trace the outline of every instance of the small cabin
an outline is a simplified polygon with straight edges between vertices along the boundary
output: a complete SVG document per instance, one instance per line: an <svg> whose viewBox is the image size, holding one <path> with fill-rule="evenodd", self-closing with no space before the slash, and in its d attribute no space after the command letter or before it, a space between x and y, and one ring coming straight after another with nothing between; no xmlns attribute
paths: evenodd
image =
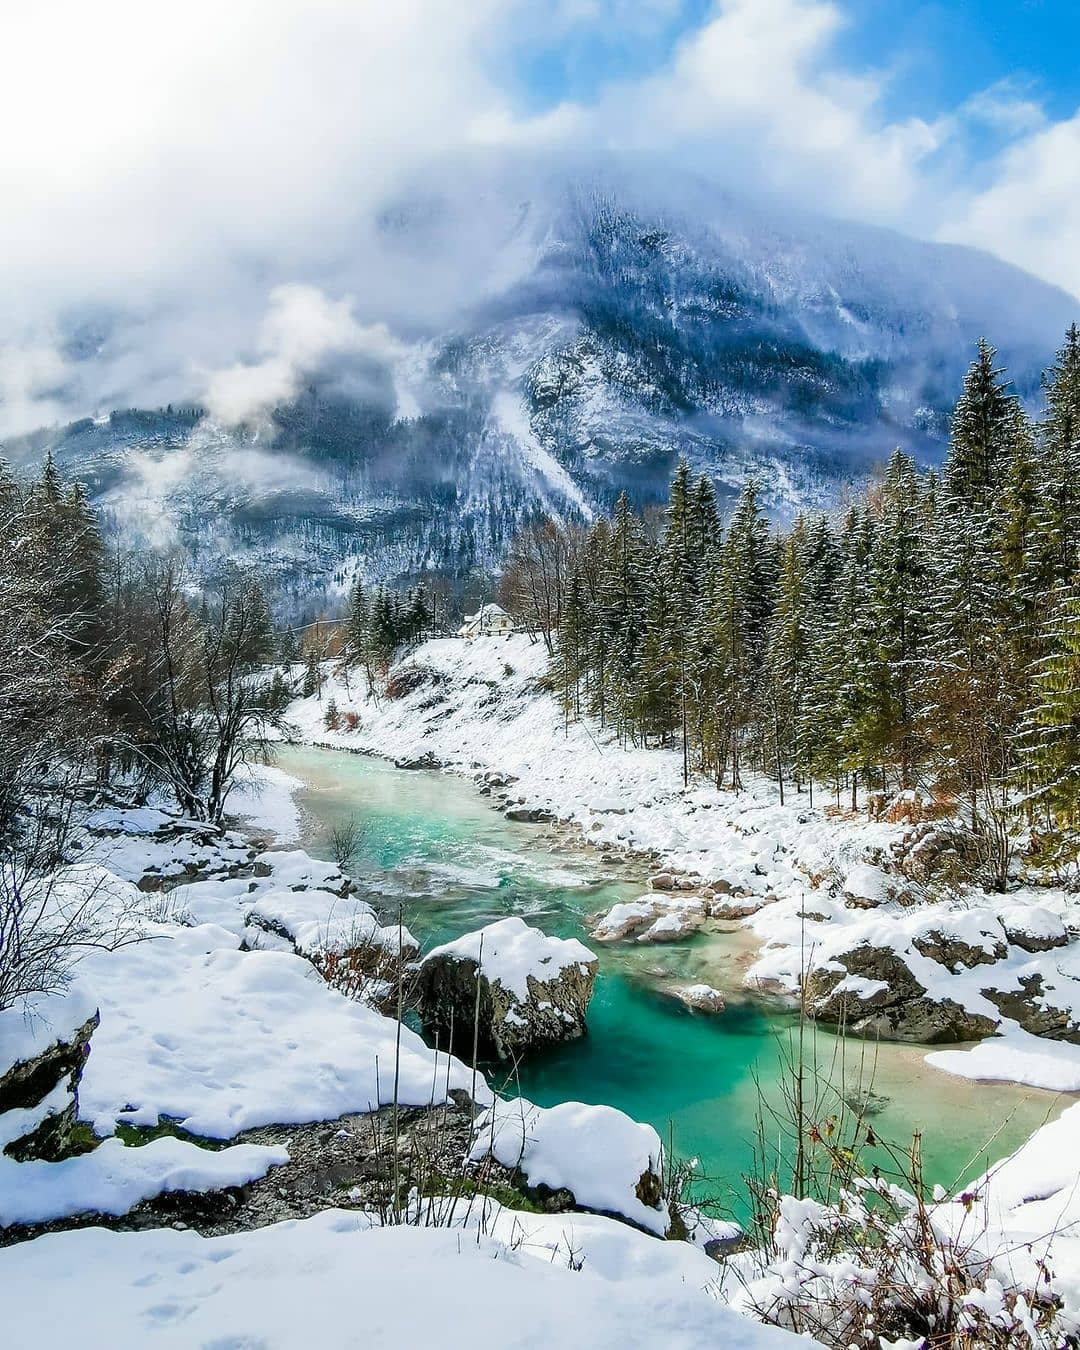
<svg viewBox="0 0 1080 1350"><path fill-rule="evenodd" d="M495 636L508 634L513 631L514 624L509 614L496 603L484 604L475 614L466 615L464 622L458 631L458 635L465 638L474 638L480 636Z"/></svg>

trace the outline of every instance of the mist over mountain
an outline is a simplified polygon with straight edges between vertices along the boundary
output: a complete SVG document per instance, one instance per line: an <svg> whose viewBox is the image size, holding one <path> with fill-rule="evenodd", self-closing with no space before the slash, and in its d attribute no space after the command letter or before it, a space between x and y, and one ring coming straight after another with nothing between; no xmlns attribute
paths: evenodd
<svg viewBox="0 0 1080 1350"><path fill-rule="evenodd" d="M795 213L783 204L752 202L696 178L626 166L485 154L443 165L386 196L353 242L342 241L303 277L277 275L271 262L252 262L228 323L212 323L204 298L154 314L102 310L73 317L64 338L67 384L57 389L58 406L94 415L8 439L4 453L27 466L51 451L130 537L184 549L208 573L226 557L254 560L275 583L284 608L302 613L314 595L344 587L355 570L391 580L434 569L459 579L496 562L519 523L541 510L588 519L626 485L640 506L660 500L679 456L713 477L724 500L754 474L774 515L835 501L844 484L861 479L898 444L930 464L944 455L950 410L977 337L996 339L1018 393L1034 402L1040 375L1077 307L1068 295L987 254ZM122 409L87 402L95 388Z"/></svg>

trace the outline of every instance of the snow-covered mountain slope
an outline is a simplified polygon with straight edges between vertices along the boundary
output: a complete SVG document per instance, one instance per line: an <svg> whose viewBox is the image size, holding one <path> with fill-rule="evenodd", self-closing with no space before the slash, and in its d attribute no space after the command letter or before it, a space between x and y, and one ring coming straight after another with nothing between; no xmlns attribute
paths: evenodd
<svg viewBox="0 0 1080 1350"><path fill-rule="evenodd" d="M539 509L588 518L626 485L641 504L660 499L678 455L713 475L724 498L755 473L774 512L832 499L840 483L862 474L900 443L928 462L943 454L949 410L977 336L996 341L1022 395L1036 397L1039 375L1077 309L1070 297L987 255L750 203L698 180L593 160L572 165L480 155L434 172L384 206L358 259L314 280L329 292L368 296L362 319L387 320L396 337L383 362L337 357L308 372L301 395L273 412L271 431L231 430L175 410L105 414L11 444L8 453L32 461L50 445L65 465L86 477L95 499L150 537L184 541L203 558L249 552L301 595L355 569L396 577L433 567L458 576L497 559L520 520ZM105 359L111 340L108 327L85 360ZM203 388L193 376L189 396L198 402Z"/></svg>

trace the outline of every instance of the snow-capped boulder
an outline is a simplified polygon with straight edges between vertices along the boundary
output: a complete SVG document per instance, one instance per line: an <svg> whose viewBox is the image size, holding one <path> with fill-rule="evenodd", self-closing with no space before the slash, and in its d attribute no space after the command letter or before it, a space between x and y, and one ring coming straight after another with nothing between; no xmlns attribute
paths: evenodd
<svg viewBox="0 0 1080 1350"><path fill-rule="evenodd" d="M562 1042L582 1036L597 969L596 956L580 942L548 936L516 916L494 923L433 950L421 962L418 983L420 1013L427 1031L438 1036L440 1045L472 1045L474 1020L478 1015L478 1036L481 1055L505 1058L542 1045Z"/></svg>
<svg viewBox="0 0 1080 1350"><path fill-rule="evenodd" d="M998 916L1009 943L1031 953L1040 953L1064 946L1069 942L1069 935L1060 917L1041 905L1018 902L998 908Z"/></svg>
<svg viewBox="0 0 1080 1350"><path fill-rule="evenodd" d="M544 1110L521 1098L496 1102L477 1119L470 1160L477 1164L489 1155L514 1172L523 1190L539 1204L557 1203L619 1218L662 1237L671 1225L671 1216L662 1192L662 1142L654 1129L611 1107L566 1102Z"/></svg>
<svg viewBox="0 0 1080 1350"><path fill-rule="evenodd" d="M969 1011L950 998L931 998L900 953L890 947L861 943L846 951L836 953L831 960L808 973L803 991L809 1015L855 1035L926 1044L947 1043L974 1040L994 1032L998 1022L982 1014Z"/></svg>
<svg viewBox="0 0 1080 1350"><path fill-rule="evenodd" d="M853 908L874 908L895 899L898 893L896 881L880 868L862 862L850 869L844 879L842 891L846 906Z"/></svg>
<svg viewBox="0 0 1080 1350"><path fill-rule="evenodd" d="M55 1162L72 1152L72 1134L77 1115L78 1087L90 1046L90 1038L100 1019L95 1003L75 992L48 1000L32 1008L19 1004L0 1012L0 1152L19 1160L38 1159Z"/></svg>
<svg viewBox="0 0 1080 1350"><path fill-rule="evenodd" d="M610 942L633 936L643 942L671 941L686 937L699 930L709 916L709 907L704 898L670 894L662 892L652 892L635 901L622 902L612 907L595 925L592 935L600 941Z"/></svg>
<svg viewBox="0 0 1080 1350"><path fill-rule="evenodd" d="M720 991L705 983L697 983L689 985L677 986L672 991L675 997L691 1010L709 1013L718 1013L724 1011L727 1002Z"/></svg>

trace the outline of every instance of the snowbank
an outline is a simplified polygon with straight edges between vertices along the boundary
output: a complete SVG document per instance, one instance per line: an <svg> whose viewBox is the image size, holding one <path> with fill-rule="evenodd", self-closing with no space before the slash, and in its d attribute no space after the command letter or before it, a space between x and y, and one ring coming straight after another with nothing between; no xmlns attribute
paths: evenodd
<svg viewBox="0 0 1080 1350"><path fill-rule="evenodd" d="M228 1237L203 1239L191 1232L112 1233L98 1229L53 1235L0 1251L0 1283L20 1293L5 1306L5 1334L13 1346L66 1344L71 1338L72 1308L78 1308L79 1345L91 1350L132 1343L150 1349L184 1346L258 1346L260 1350L306 1350L315 1343L338 1347L444 1346L451 1350L472 1350L487 1324L507 1350L556 1345L561 1350L625 1350L626 1346L678 1350L781 1350L811 1343L745 1320L712 1299L704 1288L716 1267L686 1244L659 1244L621 1225L588 1216L492 1215L488 1235L451 1229L371 1228L352 1214L330 1210L314 1218ZM64 1298L55 1297L57 1271L64 1271Z"/></svg>
<svg viewBox="0 0 1080 1350"><path fill-rule="evenodd" d="M570 1190L579 1206L620 1216L662 1237L671 1223L667 1208L659 1194L650 1194L662 1172L662 1145L655 1130L610 1107L567 1102L545 1109L519 1098L497 1102L477 1120L476 1139L469 1157L476 1162L490 1153L503 1166L519 1169L530 1186Z"/></svg>
<svg viewBox="0 0 1080 1350"><path fill-rule="evenodd" d="M239 951L236 935L211 924L159 933L151 941L84 962L79 976L96 989L102 1018L81 1086L82 1113L100 1134L110 1133L118 1122L149 1126L168 1116L193 1134L224 1140L257 1125L331 1120L347 1112L365 1111L392 1101L398 1023L328 987L307 960L283 951ZM416 1032L400 1029L399 1101L415 1106L445 1100L447 1090L470 1088L473 1075L464 1065L428 1049Z"/></svg>

